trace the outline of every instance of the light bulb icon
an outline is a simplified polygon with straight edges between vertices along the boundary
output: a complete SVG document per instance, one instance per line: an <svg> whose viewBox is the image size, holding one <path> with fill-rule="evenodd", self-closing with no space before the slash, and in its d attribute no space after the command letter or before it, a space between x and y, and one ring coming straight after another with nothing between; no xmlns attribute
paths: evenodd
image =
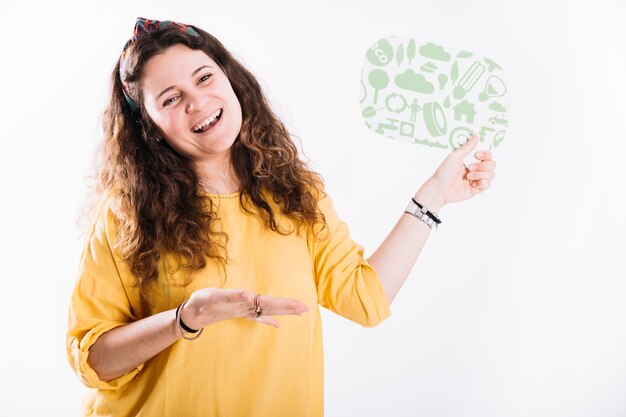
<svg viewBox="0 0 626 417"><path fill-rule="evenodd" d="M506 86L500 78L496 76L490 76L487 80L484 90L480 93L479 98L480 101L486 101L490 98L503 96L507 90Z"/></svg>

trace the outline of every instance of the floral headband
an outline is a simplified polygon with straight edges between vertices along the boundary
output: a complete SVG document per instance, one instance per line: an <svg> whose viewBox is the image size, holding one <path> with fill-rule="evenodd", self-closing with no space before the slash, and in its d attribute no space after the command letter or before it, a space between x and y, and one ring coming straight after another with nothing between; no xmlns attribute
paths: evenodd
<svg viewBox="0 0 626 417"><path fill-rule="evenodd" d="M128 61L127 59L128 51L136 42L139 37L149 33L153 33L170 26L176 26L181 30L195 37L200 37L197 31L188 25L182 23L171 21L164 21L152 20L139 17L138 16L134 29L133 35L127 42L120 57L119 75L122 85L125 98L133 113L137 111L136 101L131 97L125 74Z"/></svg>

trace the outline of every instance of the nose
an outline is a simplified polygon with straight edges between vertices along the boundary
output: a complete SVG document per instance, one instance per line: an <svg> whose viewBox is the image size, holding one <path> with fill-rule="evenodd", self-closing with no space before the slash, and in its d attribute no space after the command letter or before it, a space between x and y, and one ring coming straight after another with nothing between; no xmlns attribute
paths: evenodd
<svg viewBox="0 0 626 417"><path fill-rule="evenodd" d="M202 109L206 106L209 99L204 95L197 93L188 93L186 99L186 111L189 113L195 112Z"/></svg>

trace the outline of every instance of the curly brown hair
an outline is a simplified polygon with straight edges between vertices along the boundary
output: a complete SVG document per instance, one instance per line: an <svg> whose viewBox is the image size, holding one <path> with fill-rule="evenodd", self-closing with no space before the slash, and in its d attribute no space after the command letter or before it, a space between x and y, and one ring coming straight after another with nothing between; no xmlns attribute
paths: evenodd
<svg viewBox="0 0 626 417"><path fill-rule="evenodd" d="M150 306L149 284L157 278L160 257L167 252L175 253L181 267L197 270L204 268L208 258L218 259L224 266L227 261L226 244L228 237L225 233L214 231L217 217L213 201L202 189L193 162L176 151L165 141L152 140L158 133L143 104L141 84L144 69L151 58L178 44L204 52L216 62L227 76L242 108L242 128L231 148L231 162L241 186L240 204L247 212L261 216L272 231L287 235L294 231L281 228L269 199L279 205L281 211L296 223L298 232L303 226L315 230L314 224L326 225L324 217L317 207L317 200L323 193L322 179L302 161L287 129L273 112L255 77L235 59L215 37L197 27L191 26L201 37L195 37L172 26L142 36L127 52L126 80L132 97L136 97L137 111L133 112L125 99L119 75L119 60L111 75L111 97L103 116L104 140L98 152L99 160L96 173L96 195L113 199L114 211L119 222L118 248L136 279L144 306Z"/></svg>

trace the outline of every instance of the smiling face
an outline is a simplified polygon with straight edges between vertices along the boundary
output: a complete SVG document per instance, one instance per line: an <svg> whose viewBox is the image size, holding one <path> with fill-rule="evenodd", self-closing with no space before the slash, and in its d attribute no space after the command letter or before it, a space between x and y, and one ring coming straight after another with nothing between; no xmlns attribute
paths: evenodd
<svg viewBox="0 0 626 417"><path fill-rule="evenodd" d="M194 50L182 45L174 45L161 54L156 55L149 60L144 69L141 86L143 95L143 103L149 115L166 141L179 153L196 162L214 161L228 157L230 148L240 132L242 121L242 113L239 101L226 75L215 62L201 50Z"/></svg>

